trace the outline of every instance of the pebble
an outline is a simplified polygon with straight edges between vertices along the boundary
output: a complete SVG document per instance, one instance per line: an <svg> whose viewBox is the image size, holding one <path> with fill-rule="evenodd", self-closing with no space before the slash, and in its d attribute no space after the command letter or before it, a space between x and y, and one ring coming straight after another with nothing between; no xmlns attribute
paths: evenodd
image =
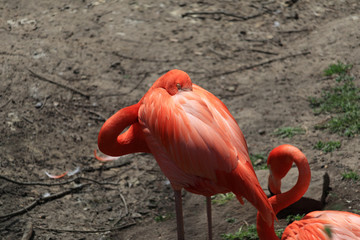
<svg viewBox="0 0 360 240"><path fill-rule="evenodd" d="M41 108L43 106L42 102L38 102L35 104L35 108Z"/></svg>
<svg viewBox="0 0 360 240"><path fill-rule="evenodd" d="M235 92L235 86L229 86L226 90L231 92Z"/></svg>
<svg viewBox="0 0 360 240"><path fill-rule="evenodd" d="M261 159L257 159L254 163L255 166L257 166L263 163L263 160Z"/></svg>
<svg viewBox="0 0 360 240"><path fill-rule="evenodd" d="M157 208L157 205L155 201L149 201L147 205L148 208L151 209Z"/></svg>
<svg viewBox="0 0 360 240"><path fill-rule="evenodd" d="M261 135L263 135L267 132L263 129L259 129L261 130L258 130L258 133Z"/></svg>
<svg viewBox="0 0 360 240"><path fill-rule="evenodd" d="M131 217L134 218L140 218L143 216L139 213L132 213Z"/></svg>

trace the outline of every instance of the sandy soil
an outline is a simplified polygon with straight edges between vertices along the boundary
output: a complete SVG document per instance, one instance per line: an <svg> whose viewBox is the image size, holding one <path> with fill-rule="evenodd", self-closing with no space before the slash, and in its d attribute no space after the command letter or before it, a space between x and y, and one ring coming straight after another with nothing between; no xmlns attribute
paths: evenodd
<svg viewBox="0 0 360 240"><path fill-rule="evenodd" d="M228 107L238 122L247 140L250 152L268 154L271 149L280 144L289 143L299 147L307 155L312 170L324 169L329 173L332 187L326 208L345 210L360 210L360 184L352 181L341 181L341 173L347 170L360 171L360 159L359 136L348 138L314 129L314 125L330 117L325 115L315 116L308 102L308 96L318 96L324 87L331 85L333 80L323 77L322 69L339 60L354 65L351 74L360 77L360 4L358 0L324 1L180 1L95 0L69 1L25 0L9 1L1 0L0 5L0 160L0 176L31 185L22 185L0 178L0 239L20 239L30 222L34 231L34 239L174 239L176 235L172 190L151 155L137 154L122 157L114 163L103 166L92 155L97 146L97 134L105 119L121 108L137 102L156 79L170 69L177 68L188 72L194 82L218 96ZM245 223L255 223L256 212L250 204L241 205L234 199L223 205L213 205L214 239L221 239L220 234L237 231ZM206 239L206 225L205 202L203 197L184 192L185 229L187 239ZM284 126L299 126L306 129L306 134L287 139L280 139L272 134L275 129ZM312 148L318 141L341 140L342 146L338 151L326 154ZM45 173L58 174L81 167L81 173L59 180L49 179ZM285 227L285 222L280 220L276 227ZM35 183L53 184L70 182L58 185L40 185ZM156 221L160 216L165 216L163 221ZM230 218L236 219L233 223L226 222ZM48 193L55 198L43 197ZM11 213L15 216L1 217Z"/></svg>

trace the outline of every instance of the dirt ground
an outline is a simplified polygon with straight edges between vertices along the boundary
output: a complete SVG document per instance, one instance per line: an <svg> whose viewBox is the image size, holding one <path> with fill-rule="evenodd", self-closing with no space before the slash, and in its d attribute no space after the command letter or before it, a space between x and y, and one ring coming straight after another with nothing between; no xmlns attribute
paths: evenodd
<svg viewBox="0 0 360 240"><path fill-rule="evenodd" d="M348 170L360 171L360 159L359 136L349 138L314 129L314 125L327 119L327 115L314 115L308 101L308 96L319 96L323 88L331 85L333 80L323 77L323 69L338 60L353 64L352 74L357 77L355 84L359 85L360 67L360 4L359 0L244 1L86 0L69 1L29 0L5 1L0 0L0 177L0 239L20 239L31 223L35 239L175 239L176 233L173 192L152 156L147 154L131 154L104 166L93 157L93 150L97 148L97 135L105 119L121 108L136 103L158 77L171 69L177 68L188 72L193 81L216 95L226 104L242 129L252 154L263 153L267 155L272 148L284 143L290 143L300 148L307 155L312 170L324 169L329 173L332 190L327 200L327 209L360 210L360 183L341 180L341 173ZM213 206L214 239L221 239L220 234L236 232L242 225L255 223L256 210L248 203L243 206L234 199L225 204ZM187 239L206 239L205 197L184 193L185 230ZM272 135L275 129L284 126L299 126L306 129L306 134L284 139ZM341 140L342 146L338 151L326 154L312 148L318 141ZM45 173L58 174L78 167L81 173L58 180L50 179ZM285 222L280 219L275 228L285 227ZM3 177L19 182L11 182Z"/></svg>

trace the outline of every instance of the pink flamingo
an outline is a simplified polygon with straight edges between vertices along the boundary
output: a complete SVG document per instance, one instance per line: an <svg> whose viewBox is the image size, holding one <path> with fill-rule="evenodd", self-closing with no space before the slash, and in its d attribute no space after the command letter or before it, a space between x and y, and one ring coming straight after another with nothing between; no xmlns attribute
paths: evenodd
<svg viewBox="0 0 360 240"><path fill-rule="evenodd" d="M181 191L182 187L190 192L206 196L207 202L208 229L209 239L212 239L211 222L211 205L210 196L220 193L233 192L239 201L243 204L242 196L245 198L259 210L261 216L267 224L271 225L275 216L266 196L259 183L249 159L248 151L245 139L237 123L224 104L214 95L202 88L192 83L191 79L185 72L178 70L172 70L159 78L137 104L121 109L106 121L99 133L98 140L98 147L104 153L111 156L118 156L138 152L145 152L153 154L162 171L169 180L174 191L177 221L178 239L184 239ZM127 126L131 126L126 132L122 133Z"/></svg>
<svg viewBox="0 0 360 240"><path fill-rule="evenodd" d="M311 176L310 169L307 159L303 153L297 148L291 145L281 145L270 152L268 159L268 165L270 170L269 183L269 187L272 193L277 194L268 199L276 213L297 201L304 195L307 190L310 183ZM360 239L360 216L352 213L339 211L316 211L308 213L301 221L295 221L286 228L281 239L294 240L305 240L309 239L330 240L340 240ZM281 180L287 173L290 169L293 163L295 163L299 171L298 181L294 187L285 193L281 193ZM257 222L257 228L260 240L271 240L278 239L275 233L273 223L270 227L258 213Z"/></svg>

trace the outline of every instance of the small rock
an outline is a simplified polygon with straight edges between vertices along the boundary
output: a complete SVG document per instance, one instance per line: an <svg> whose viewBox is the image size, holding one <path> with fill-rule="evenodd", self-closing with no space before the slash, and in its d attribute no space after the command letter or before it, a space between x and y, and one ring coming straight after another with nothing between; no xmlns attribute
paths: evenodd
<svg viewBox="0 0 360 240"><path fill-rule="evenodd" d="M229 88L228 86L226 90L231 92L235 92L235 88L236 90L235 86L229 86Z"/></svg>
<svg viewBox="0 0 360 240"><path fill-rule="evenodd" d="M263 160L261 159L257 159L254 163L255 166L257 166L263 163Z"/></svg>
<svg viewBox="0 0 360 240"><path fill-rule="evenodd" d="M154 200L150 200L147 205L147 206L149 209L153 209L157 208L157 205L155 201Z"/></svg>
<svg viewBox="0 0 360 240"><path fill-rule="evenodd" d="M261 130L258 130L258 133L261 135L263 135L267 132L263 129L259 129Z"/></svg>
<svg viewBox="0 0 360 240"><path fill-rule="evenodd" d="M132 213L131 217L134 219L136 218L140 218L143 216L139 213Z"/></svg>
<svg viewBox="0 0 360 240"><path fill-rule="evenodd" d="M148 210L144 208L143 208L139 210L139 212L141 215L145 215L149 214L149 210Z"/></svg>
<svg viewBox="0 0 360 240"><path fill-rule="evenodd" d="M43 106L42 102L38 102L35 104L35 108L41 108Z"/></svg>

